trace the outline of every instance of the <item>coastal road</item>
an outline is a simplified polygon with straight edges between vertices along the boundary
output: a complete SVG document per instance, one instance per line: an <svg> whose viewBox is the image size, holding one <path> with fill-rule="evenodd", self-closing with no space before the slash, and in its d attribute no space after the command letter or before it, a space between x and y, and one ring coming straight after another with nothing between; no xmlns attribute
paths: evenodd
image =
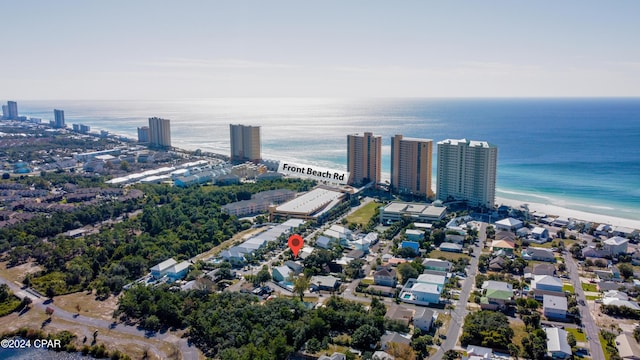
<svg viewBox="0 0 640 360"><path fill-rule="evenodd" d="M566 265L569 272L569 276L573 283L574 289L578 302L580 303L580 299L585 300L584 305L578 305L582 318L582 323L585 329L590 347L591 357L594 360L603 360L605 359L599 338L599 329L595 323L595 322L588 307L583 289L581 284L577 265L570 252L566 251L564 256Z"/></svg>
<svg viewBox="0 0 640 360"><path fill-rule="evenodd" d="M445 340L440 346L437 351L430 359L441 360L445 352L455 348L465 317L468 313L467 308L467 304L470 294L475 282L475 275L477 274L479 257L483 246L486 240L486 235L487 223L480 222L478 232L478 240L473 246L473 255L469 267L469 271L466 278L463 283L459 299L455 306L455 309L451 310L451 318Z"/></svg>
<svg viewBox="0 0 640 360"><path fill-rule="evenodd" d="M55 305L54 301L50 303L45 303L46 298L37 296L34 292L30 292L22 288L17 284L0 277L0 283L4 283L8 285L12 292L20 297L28 296L32 301L32 311L39 311L44 312L48 306L54 310L53 318L64 320L71 323L81 325L98 331L98 341L100 338L100 332L107 334L110 332L115 332L124 335L130 341L138 345L143 348L147 348L161 359L167 359L170 357L165 352L150 342L132 338L132 336L152 339L163 341L170 337L176 337L169 332L163 333L151 333L134 326L127 325L89 317L68 312ZM197 348L189 343L188 339L181 338L177 341L184 360L198 359L199 354Z"/></svg>

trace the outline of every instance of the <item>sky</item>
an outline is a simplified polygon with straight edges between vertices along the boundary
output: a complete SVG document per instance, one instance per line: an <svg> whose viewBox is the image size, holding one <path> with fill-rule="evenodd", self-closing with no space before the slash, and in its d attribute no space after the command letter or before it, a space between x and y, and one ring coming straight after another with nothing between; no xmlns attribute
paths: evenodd
<svg viewBox="0 0 640 360"><path fill-rule="evenodd" d="M97 99L148 99L242 97L554 97L640 96L640 0L603 1L358 1L168 1L0 0L3 15L0 23L3 45L0 49L0 100Z"/></svg>

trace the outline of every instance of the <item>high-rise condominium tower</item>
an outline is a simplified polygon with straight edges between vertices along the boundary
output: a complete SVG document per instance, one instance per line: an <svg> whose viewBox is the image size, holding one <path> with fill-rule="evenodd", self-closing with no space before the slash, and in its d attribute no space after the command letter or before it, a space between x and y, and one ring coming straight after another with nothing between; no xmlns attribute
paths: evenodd
<svg viewBox="0 0 640 360"><path fill-rule="evenodd" d="M148 143L150 140L150 130L148 126L137 127L138 141L138 142L143 143Z"/></svg>
<svg viewBox="0 0 640 360"><path fill-rule="evenodd" d="M237 162L246 161L259 162L261 158L260 126L256 126L236 125L230 124L230 134L231 156L231 160Z"/></svg>
<svg viewBox="0 0 640 360"><path fill-rule="evenodd" d="M62 110L54 109L54 127L57 128L65 128L66 126L65 122L64 111Z"/></svg>
<svg viewBox="0 0 640 360"><path fill-rule="evenodd" d="M9 119L14 120L18 118L18 113L17 102L13 101L8 101L6 107L6 113L4 113L5 108L3 107L3 114L6 119Z"/></svg>
<svg viewBox="0 0 640 360"><path fill-rule="evenodd" d="M355 134L347 136L348 153L347 166L350 173L350 179L349 184L354 185L363 185L370 182L379 183L381 179L381 150L382 140L381 136L375 136L370 132L365 132L364 135Z"/></svg>
<svg viewBox="0 0 640 360"><path fill-rule="evenodd" d="M170 120L156 117L151 117L153 118L149 118L149 142L151 146L155 147L166 148L171 148Z"/></svg>
<svg viewBox="0 0 640 360"><path fill-rule="evenodd" d="M433 195L431 187L432 169L432 159L433 141L429 139L405 138L401 135L395 135L391 140L391 187L392 191L403 194L411 194L429 197Z"/></svg>
<svg viewBox="0 0 640 360"><path fill-rule="evenodd" d="M437 143L438 148L437 181L437 198L443 201L452 200L466 200L470 206L480 206L492 208L495 202L495 193L498 149L495 145L482 141L470 141L465 139L457 140L447 139Z"/></svg>

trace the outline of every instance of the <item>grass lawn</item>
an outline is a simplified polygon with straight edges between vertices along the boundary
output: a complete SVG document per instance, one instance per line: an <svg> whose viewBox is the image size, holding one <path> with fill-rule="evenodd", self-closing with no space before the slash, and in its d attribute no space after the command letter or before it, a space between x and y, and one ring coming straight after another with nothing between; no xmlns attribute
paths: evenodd
<svg viewBox="0 0 640 360"><path fill-rule="evenodd" d="M522 346L522 339L526 337L527 335L526 327L523 323L521 324L510 324L510 326L514 331L514 335L512 339L513 343L519 346Z"/></svg>
<svg viewBox="0 0 640 360"><path fill-rule="evenodd" d="M584 332L580 332L577 328L571 328L567 327L565 330L568 332L573 334L577 342L586 342L586 336Z"/></svg>
<svg viewBox="0 0 640 360"><path fill-rule="evenodd" d="M588 300L595 300L600 298L600 296L587 295L585 296L586 300L590 301Z"/></svg>
<svg viewBox="0 0 640 360"><path fill-rule="evenodd" d="M346 217L346 220L350 223L359 224L364 227L366 226L371 218L376 215L377 209L381 204L372 201L354 212Z"/></svg>
<svg viewBox="0 0 640 360"><path fill-rule="evenodd" d="M21 303L21 301L18 297L11 295L4 301L5 302L0 303L0 317L7 315L11 313L16 310Z"/></svg>
<svg viewBox="0 0 640 360"><path fill-rule="evenodd" d="M460 253L447 252L438 250L434 250L429 253L428 257L433 258L437 258L435 259L442 257L446 259L446 260L455 261L461 258L465 258L469 259L471 258L467 255Z"/></svg>
<svg viewBox="0 0 640 360"><path fill-rule="evenodd" d="M562 286L563 293L565 291L569 291L570 293L574 293L574 287L572 285L568 284L563 284L563 288Z"/></svg>
<svg viewBox="0 0 640 360"><path fill-rule="evenodd" d="M606 349L606 341L600 333L599 335L599 339L604 355L605 360L609 360L610 359L610 355L608 351Z"/></svg>
<svg viewBox="0 0 640 360"><path fill-rule="evenodd" d="M582 289L585 291L594 292L598 292L597 287L595 284L587 283L582 283Z"/></svg>

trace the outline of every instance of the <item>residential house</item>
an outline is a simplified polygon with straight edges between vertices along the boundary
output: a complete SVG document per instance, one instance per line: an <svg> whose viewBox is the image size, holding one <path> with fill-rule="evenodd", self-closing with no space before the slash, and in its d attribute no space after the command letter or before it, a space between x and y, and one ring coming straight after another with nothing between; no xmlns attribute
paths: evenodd
<svg viewBox="0 0 640 360"><path fill-rule="evenodd" d="M511 217L509 217L498 221L496 221L495 225L496 229L514 232L522 227L523 227L523 223L521 220L515 219Z"/></svg>
<svg viewBox="0 0 640 360"><path fill-rule="evenodd" d="M556 273L556 269L555 265L551 264L536 264L533 266L532 273L534 275L545 275L554 276Z"/></svg>
<svg viewBox="0 0 640 360"><path fill-rule="evenodd" d="M618 236L626 238L633 238L638 236L639 234L639 230L621 226L617 226L612 229L612 233L614 236Z"/></svg>
<svg viewBox="0 0 640 360"><path fill-rule="evenodd" d="M342 353L335 352L330 356L324 355L320 356L317 360L346 360L346 355Z"/></svg>
<svg viewBox="0 0 640 360"><path fill-rule="evenodd" d="M302 272L304 269L303 265L291 260L288 260L284 262L284 266L285 265L291 269L296 275Z"/></svg>
<svg viewBox="0 0 640 360"><path fill-rule="evenodd" d="M531 234L531 230L527 227L522 227L516 231L516 235L521 238L528 238Z"/></svg>
<svg viewBox="0 0 640 360"><path fill-rule="evenodd" d="M409 229L405 231L405 234L408 240L418 242L422 240L424 240L424 235L425 235L424 231L415 229Z"/></svg>
<svg viewBox="0 0 640 360"><path fill-rule="evenodd" d="M314 290L335 291L340 284L340 280L332 275L327 276L323 276L317 275L319 276L312 276L310 281L310 285Z"/></svg>
<svg viewBox="0 0 640 360"><path fill-rule="evenodd" d="M390 343L393 343L410 345L410 337L399 334L401 333L387 331L381 338L380 341L381 345L381 349L384 351L388 348Z"/></svg>
<svg viewBox="0 0 640 360"><path fill-rule="evenodd" d="M515 244L513 241L507 240L493 240L491 246L493 254L494 253L500 252L504 253L508 255L512 255L515 248Z"/></svg>
<svg viewBox="0 0 640 360"><path fill-rule="evenodd" d="M418 308L413 318L413 323L414 327L418 328L424 332L429 332L434 322L437 318L438 313L430 309L424 308Z"/></svg>
<svg viewBox="0 0 640 360"><path fill-rule="evenodd" d="M599 224L594 232L594 235L598 236L605 235L603 236L608 236L612 229L610 225L606 224Z"/></svg>
<svg viewBox="0 0 640 360"><path fill-rule="evenodd" d="M500 281L485 281L482 286L483 294L480 300L480 305L483 310L498 310L505 309L513 300L513 288L512 284Z"/></svg>
<svg viewBox="0 0 640 360"><path fill-rule="evenodd" d="M458 244L463 244L465 240L465 236L464 235L454 234L445 234L446 242L448 242Z"/></svg>
<svg viewBox="0 0 640 360"><path fill-rule="evenodd" d="M168 274L171 269L177 264L177 261L172 258L170 258L154 266L150 269L152 277L156 279L159 279L163 277Z"/></svg>
<svg viewBox="0 0 640 360"><path fill-rule="evenodd" d="M534 227L531 233L531 235L534 239L539 240L543 240L545 241L549 239L549 233L547 229L543 227Z"/></svg>
<svg viewBox="0 0 640 360"><path fill-rule="evenodd" d="M633 310L640 311L640 306L635 302L627 300L622 300L615 298L609 297L607 298L603 298L602 303L602 304L610 306L626 307Z"/></svg>
<svg viewBox="0 0 640 360"><path fill-rule="evenodd" d="M319 236L316 241L316 247L322 248L323 249L327 249L331 248L337 244L338 240L334 238L330 238L325 236Z"/></svg>
<svg viewBox="0 0 640 360"><path fill-rule="evenodd" d="M515 234L511 232L502 230L497 230L496 232L495 239L498 240L507 240L513 242L515 242L516 238Z"/></svg>
<svg viewBox="0 0 640 360"><path fill-rule="evenodd" d="M623 279L619 271L616 267L612 266L610 266L606 269L594 269L594 273L599 280L604 281L608 281L621 282Z"/></svg>
<svg viewBox="0 0 640 360"><path fill-rule="evenodd" d="M500 256L496 256L490 260L488 268L492 271L500 271L504 270L506 262L506 259Z"/></svg>
<svg viewBox="0 0 640 360"><path fill-rule="evenodd" d="M420 274L416 280L417 283L432 284L437 285L443 287L446 282L446 276L444 275L430 274Z"/></svg>
<svg viewBox="0 0 640 360"><path fill-rule="evenodd" d="M567 315L567 311L568 307L567 302L567 298L563 296L543 295L543 312L545 317L550 320L565 320Z"/></svg>
<svg viewBox="0 0 640 360"><path fill-rule="evenodd" d="M355 249L361 251L366 254L370 252L369 251L371 245L371 241L365 237L364 238L360 238L356 240L349 242L349 245Z"/></svg>
<svg viewBox="0 0 640 360"><path fill-rule="evenodd" d="M625 238L619 236L615 236L608 239L603 242L605 250L609 252L610 255L615 256L621 254L626 254L629 240Z"/></svg>
<svg viewBox="0 0 640 360"><path fill-rule="evenodd" d="M375 351L372 356L372 360L395 360L395 357L383 351L378 351Z"/></svg>
<svg viewBox="0 0 640 360"><path fill-rule="evenodd" d="M396 286L397 280L396 269L382 268L374 273L374 284L383 286L394 287Z"/></svg>
<svg viewBox="0 0 640 360"><path fill-rule="evenodd" d="M404 289L408 290L401 293L400 299L404 301L408 300L422 303L431 304L436 304L440 302L440 295L444 287L438 285L414 282L412 282L409 286L405 285Z"/></svg>
<svg viewBox="0 0 640 360"><path fill-rule="evenodd" d="M545 248L529 247L522 251L522 258L526 260L530 260L550 262L555 262L555 256L552 250Z"/></svg>
<svg viewBox="0 0 640 360"><path fill-rule="evenodd" d="M468 345L466 353L467 355L462 357L462 360L487 360L493 358L493 350L490 348L483 347L475 345Z"/></svg>
<svg viewBox="0 0 640 360"><path fill-rule="evenodd" d="M408 326L413 316L413 310L406 308L402 306L396 306L394 307L389 307L384 317L386 319L393 320L401 323Z"/></svg>
<svg viewBox="0 0 640 360"><path fill-rule="evenodd" d="M624 360L640 360L640 346L631 333L622 333L616 337L616 347L618 350L619 356Z"/></svg>
<svg viewBox="0 0 640 360"><path fill-rule="evenodd" d="M288 278L294 274L294 272L288 266L282 265L284 266L279 266L272 269L272 277L274 281L279 282L287 281Z"/></svg>
<svg viewBox="0 0 640 360"><path fill-rule="evenodd" d="M418 242L412 241L402 241L400 247L403 248L409 248L413 249L416 254L420 253L419 252L420 245Z"/></svg>
<svg viewBox="0 0 640 360"><path fill-rule="evenodd" d="M588 258L603 258L608 255L610 255L610 251L603 249L605 248L599 248L595 246L590 246L583 248L581 251L583 257Z"/></svg>
<svg viewBox="0 0 640 360"><path fill-rule="evenodd" d="M439 248L441 251L461 253L463 249L463 245L452 243L444 242L442 242Z"/></svg>
<svg viewBox="0 0 640 360"><path fill-rule="evenodd" d="M555 359L564 359L568 358L572 356L571 346L568 344L567 337L567 333L565 330L554 327L550 327L545 329L547 337L547 348L548 356Z"/></svg>
<svg viewBox="0 0 640 360"><path fill-rule="evenodd" d="M331 237L333 237L340 240L352 240L352 231L345 227L338 225L333 225L326 231L330 231Z"/></svg>
<svg viewBox="0 0 640 360"><path fill-rule="evenodd" d="M446 272L445 273L450 271L452 265L451 262L445 260L430 258L426 258L428 259L424 259L422 264L425 270L431 270L435 271Z"/></svg>
<svg viewBox="0 0 640 360"><path fill-rule="evenodd" d="M177 281L182 279L187 275L188 271L192 264L188 261L184 261L170 267L167 271L167 277L173 281Z"/></svg>
<svg viewBox="0 0 640 360"><path fill-rule="evenodd" d="M562 291L563 284L561 279L553 276L545 275L535 275L530 287L534 290L534 298L537 300L542 300L545 294L559 296L565 295Z"/></svg>

